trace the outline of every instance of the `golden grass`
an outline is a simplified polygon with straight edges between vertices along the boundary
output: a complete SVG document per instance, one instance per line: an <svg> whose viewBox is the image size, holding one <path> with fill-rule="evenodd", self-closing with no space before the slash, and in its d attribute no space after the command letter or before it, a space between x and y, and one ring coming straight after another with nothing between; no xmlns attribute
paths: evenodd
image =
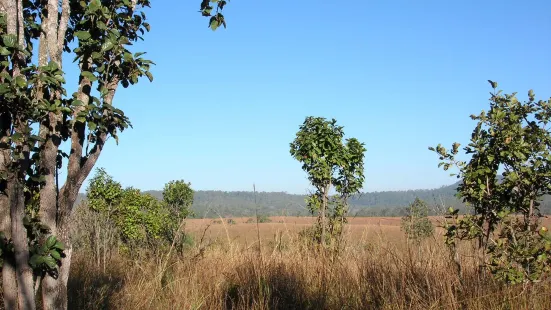
<svg viewBox="0 0 551 310"><path fill-rule="evenodd" d="M479 274L473 260L467 255L462 257L464 274L460 281L439 230L435 237L425 241L418 246L406 243L399 228L400 219L394 218L375 218L351 219L346 231L344 250L338 254L311 249L299 238L297 232L311 224L312 218L274 218L273 222L258 225L263 250L259 253L256 225L243 223L248 219L235 219L237 224L211 224L212 220L189 220L185 229L194 234L197 244L183 256L172 256L164 271L164 257L152 258L146 261L132 261L119 257L114 258L106 272L94 266L84 253L76 253L70 280L70 305L72 309L471 309L551 309L550 283L546 281L532 285L507 287L495 282L487 274ZM467 246L464 253L470 253Z"/></svg>

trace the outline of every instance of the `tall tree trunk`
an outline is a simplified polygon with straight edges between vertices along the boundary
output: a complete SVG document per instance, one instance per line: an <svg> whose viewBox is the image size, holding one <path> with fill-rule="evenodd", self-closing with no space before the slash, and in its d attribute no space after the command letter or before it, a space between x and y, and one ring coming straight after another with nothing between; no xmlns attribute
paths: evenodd
<svg viewBox="0 0 551 310"><path fill-rule="evenodd" d="M15 268L15 262L13 256L7 253L3 253L2 278L2 284L4 307L6 309L17 309L17 282ZM9 134L9 130L11 126L11 119L9 113L3 112L0 116L0 126L1 130L0 137L0 172L7 175L8 171L8 167L10 160L9 144L6 142ZM11 239L12 235L11 230L11 223L10 204L7 185L7 181L1 179L0 184L0 232L3 232L7 240Z"/></svg>
<svg viewBox="0 0 551 310"><path fill-rule="evenodd" d="M13 257L9 256L4 256L2 270L2 279L3 283L2 288L3 292L4 308L7 309L17 309L18 302L17 297L18 292L17 289L17 281L15 269L15 263Z"/></svg>
<svg viewBox="0 0 551 310"><path fill-rule="evenodd" d="M65 256L62 260L58 279L47 276L42 279L42 297L44 309L67 309L67 285L70 267L72 252L69 236L69 216L74 200L69 205L60 203L56 178L57 154L61 140L56 128L60 120L60 116L51 112L48 121L41 126L41 136L46 136L46 142L41 151L40 162L41 171L45 178L45 184L40 193L40 213L42 222L51 228L51 233L57 237L65 246ZM70 12L69 1L47 0L47 12L56 12L43 17L42 29L46 36L41 36L41 48L39 52L39 61L47 59L46 54L48 54L51 61L55 62L62 68L62 54ZM61 91L53 93L51 99L61 99ZM61 8L61 15L57 14Z"/></svg>
<svg viewBox="0 0 551 310"><path fill-rule="evenodd" d="M12 255L3 252L2 279L2 286L4 309L17 309L17 286L15 268L15 263ZM0 174L7 176L10 160L10 146L8 142L8 138L10 134L11 124L11 114L3 109L0 113ZM11 222L10 207L7 184L7 180L0 180L0 232L4 233L6 240L10 240L12 235L11 232ZM3 0L0 3L0 12L5 14L7 9L5 1Z"/></svg>
<svg viewBox="0 0 551 310"><path fill-rule="evenodd" d="M65 246L65 256L62 261L59 271L59 275L58 279L47 276L42 281L43 310L62 310L67 309L68 304L67 286L70 270L72 254L72 246L70 238L70 227L71 213L78 194L78 190L82 182L76 187L76 191L70 193L62 190L65 193L59 197L59 215L56 236Z"/></svg>
<svg viewBox="0 0 551 310"><path fill-rule="evenodd" d="M20 159L14 161L9 157L10 168L8 181L6 185L8 194L8 202L10 211L11 233L14 249L15 281L17 284L17 294L18 306L20 310L31 310L36 308L34 290L33 270L29 264L29 251L27 235L27 231L24 226L25 208L25 176L30 164L29 149L25 142L17 142L15 146ZM12 0L4 0L2 4L7 16L7 33L16 37L19 45L23 48L25 43L23 24L23 14L22 1ZM25 62L25 56L21 53L16 53L11 60L13 78L20 76L21 67ZM11 127L16 128L16 132L25 132L29 129L25 118L19 118L13 117ZM9 155L11 151L9 147L5 150ZM11 104L20 105L19 101ZM6 284L13 287L13 282Z"/></svg>
<svg viewBox="0 0 551 310"><path fill-rule="evenodd" d="M22 178L16 177L11 180L9 188L10 196L12 227L12 234L14 249L18 295L19 310L31 310L36 308L35 302L33 272L29 264L29 252L27 236L27 231L23 224L23 219L25 215L24 185Z"/></svg>
<svg viewBox="0 0 551 310"><path fill-rule="evenodd" d="M323 197L321 209L321 226L322 224L321 230L322 228L321 235L321 243L324 247L326 244L326 214L328 198L328 190L330 186L330 184L329 184L325 186L323 194Z"/></svg>
<svg viewBox="0 0 551 310"><path fill-rule="evenodd" d="M68 304L67 285L69 276L72 254L72 246L65 240L65 251L64 249L65 256L62 261L62 265L59 269L59 275L57 279L55 279L50 276L44 277L42 281L42 294L43 310L60 310L67 309Z"/></svg>

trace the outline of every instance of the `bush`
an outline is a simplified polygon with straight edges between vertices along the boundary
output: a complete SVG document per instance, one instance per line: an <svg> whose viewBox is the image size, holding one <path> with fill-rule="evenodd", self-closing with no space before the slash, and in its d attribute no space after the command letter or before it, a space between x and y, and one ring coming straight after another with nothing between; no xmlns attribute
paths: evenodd
<svg viewBox="0 0 551 310"><path fill-rule="evenodd" d="M423 239L432 236L434 232L434 227L428 218L428 206L422 199L416 198L414 202L406 209L406 215L402 219L401 228L405 233L408 239L418 242Z"/></svg>
<svg viewBox="0 0 551 310"><path fill-rule="evenodd" d="M258 217L257 215L258 222L261 223L269 223L273 221L267 216L265 215L259 215Z"/></svg>

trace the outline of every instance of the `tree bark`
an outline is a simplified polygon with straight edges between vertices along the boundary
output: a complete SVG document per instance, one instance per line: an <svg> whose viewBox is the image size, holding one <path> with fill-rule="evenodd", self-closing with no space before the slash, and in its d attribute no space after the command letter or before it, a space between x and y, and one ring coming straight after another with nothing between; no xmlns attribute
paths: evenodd
<svg viewBox="0 0 551 310"><path fill-rule="evenodd" d="M14 162L10 155L12 151L9 144L3 147L3 156L4 164L9 164L8 178L6 186L8 199L3 202L8 202L11 228L11 233L14 249L13 264L8 264L7 268L8 272L7 277L12 278L11 270L15 265L15 281L7 283L3 281L3 286L8 289L11 304L13 300L13 286L17 285L17 303L20 310L31 310L36 308L34 290L33 270L29 264L29 250L26 230L23 220L25 216L25 198L24 193L26 172L30 162L29 155L29 147L19 141L15 146L18 152L22 157ZM23 23L23 14L22 1L12 0L4 0L2 6L6 13L7 34L16 36L18 45L25 46ZM25 56L17 52L11 59L12 68L12 77L14 78L20 75L20 69ZM18 133L28 131L27 120L12 117L10 127L15 128ZM8 209L4 204L4 212ZM19 105L17 101L11 104ZM8 143L10 141L2 141Z"/></svg>
<svg viewBox="0 0 551 310"><path fill-rule="evenodd" d="M326 237L325 239L326 231L326 214L328 198L328 192L331 184L327 184L324 188L322 205L321 210L321 222L322 220L321 226L322 224L321 230L322 228L321 235L321 243L324 247L326 244Z"/></svg>
<svg viewBox="0 0 551 310"><path fill-rule="evenodd" d="M15 267L15 263L12 255L4 253L3 257L2 274L2 285L4 305L4 309L17 309L17 283ZM0 172L1 172L7 175L8 171L8 167L10 160L10 155L9 146L6 141L8 136L11 125L11 119L9 113L2 111L0 118L0 126L1 130L0 137ZM7 185L8 181L0 181L0 232L4 233L7 240L11 239L12 235L11 230L11 223L10 204Z"/></svg>
<svg viewBox="0 0 551 310"><path fill-rule="evenodd" d="M34 292L34 288L33 271L29 264L29 252L26 229L23 224L23 219L25 215L24 184L23 179L16 175L10 182L9 188L11 209L10 213L12 221L12 235L14 246L14 250L18 296L19 310L31 310L36 308Z"/></svg>
<svg viewBox="0 0 551 310"><path fill-rule="evenodd" d="M11 253L3 253L2 278L2 285L4 309L17 309L17 283L15 266L15 262ZM0 173L7 176L9 171L9 165L11 160L10 155L10 147L8 138L10 134L11 124L11 114L7 111L3 109L0 113ZM4 233L5 241L12 239L11 228L10 200L8 193L8 184L7 180L0 180L0 232ZM0 12L6 13L6 4L4 0L0 1Z"/></svg>
<svg viewBox="0 0 551 310"><path fill-rule="evenodd" d="M2 269L2 283L4 306L5 309L17 309L18 302L17 297L18 292L17 289L17 281L15 269L15 263L13 257L9 256L4 256L3 264Z"/></svg>
<svg viewBox="0 0 551 310"><path fill-rule="evenodd" d="M68 217L72 208L73 200L70 207L65 204L61 205L56 179L57 155L61 138L55 128L60 120L60 116L51 112L48 119L41 127L41 136L46 137L46 142L41 149L40 164L41 172L46 177L45 184L40 193L40 214L42 222L51 228L51 234L65 244L65 256L62 260L58 280L46 275L42 280L42 300L44 309L67 309L67 285L70 267L72 250L69 237ZM57 13L44 16L42 28L45 35L41 37L41 44L39 52L39 61L47 59L46 52L49 56L51 61L56 62L62 69L62 55L70 11L69 0L61 1L61 14L58 16L60 2L56 0L48 0L47 11ZM61 92L52 93L51 99L61 99Z"/></svg>

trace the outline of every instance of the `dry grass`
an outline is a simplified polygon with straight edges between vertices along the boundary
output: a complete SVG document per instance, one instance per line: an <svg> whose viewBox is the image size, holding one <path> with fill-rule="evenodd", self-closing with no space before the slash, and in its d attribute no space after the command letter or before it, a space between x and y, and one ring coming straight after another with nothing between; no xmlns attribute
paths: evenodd
<svg viewBox="0 0 551 310"><path fill-rule="evenodd" d="M340 254L322 252L309 248L298 236L297 232L311 223L311 218L272 218L273 223L260 224L262 251L258 252L257 225L244 223L246 219L236 219L237 225L211 224L211 220L191 220L186 229L194 233L197 243L184 257L170 257L166 270L162 269L165 256L139 262L126 260L120 257L114 259L105 273L86 258L85 253L78 253L74 259L70 283L71 309L551 309L551 284L546 281L530 286L505 287L493 281L490 277L479 274L473 260L468 256L462 257L464 272L461 282L439 234L419 246L406 243L399 229L399 219L372 218L368 219L353 219L347 229L344 249Z"/></svg>

